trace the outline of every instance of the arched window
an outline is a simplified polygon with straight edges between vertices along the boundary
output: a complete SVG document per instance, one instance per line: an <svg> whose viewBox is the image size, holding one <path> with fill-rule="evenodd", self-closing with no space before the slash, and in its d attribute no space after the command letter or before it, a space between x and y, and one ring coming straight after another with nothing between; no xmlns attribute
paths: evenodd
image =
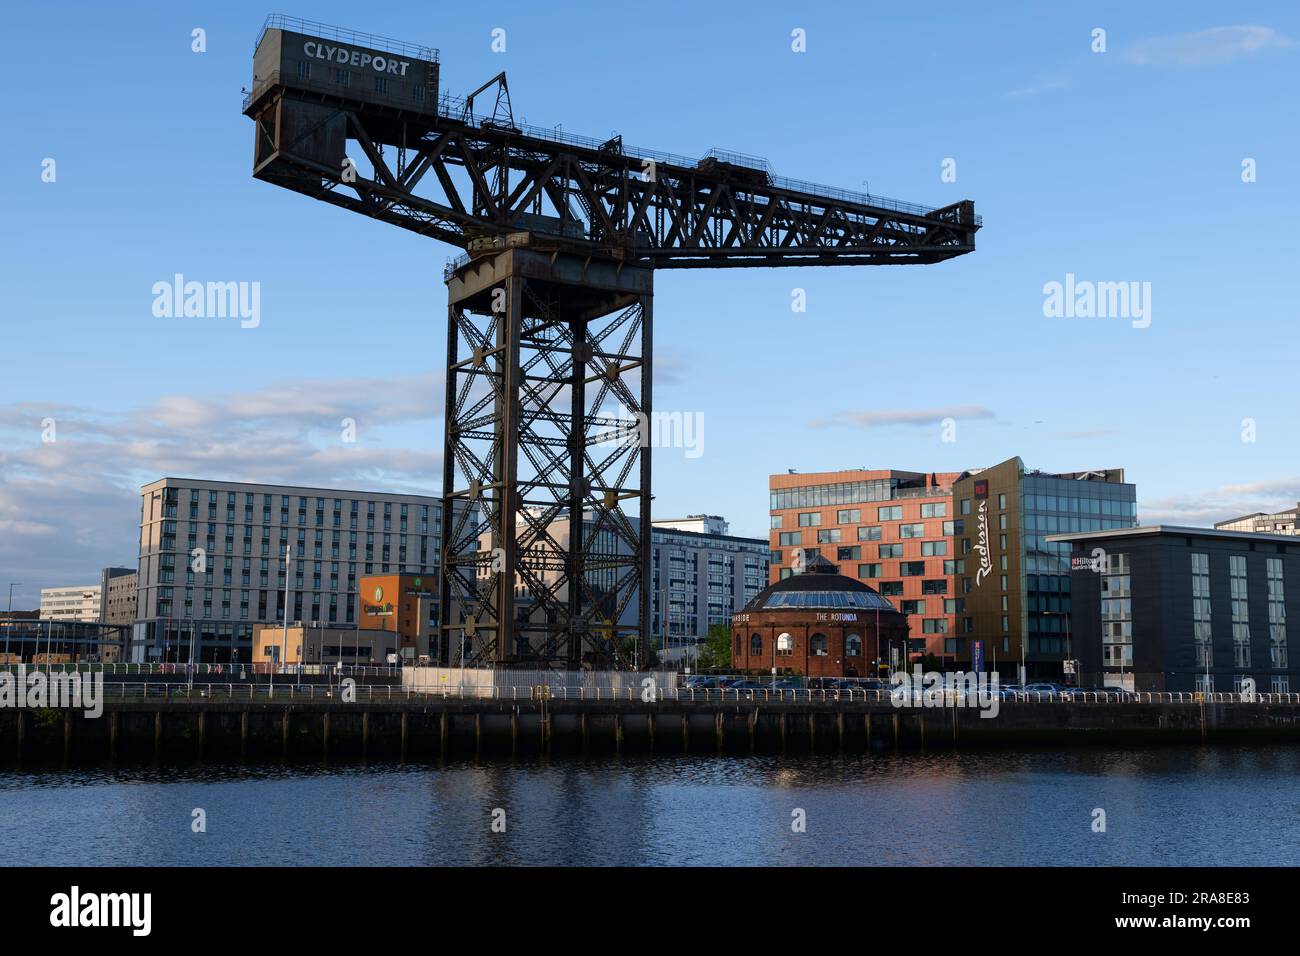
<svg viewBox="0 0 1300 956"><path fill-rule="evenodd" d="M762 653L762 638L760 634L756 633L751 635L750 644L750 652L751 656L760 656Z"/></svg>
<svg viewBox="0 0 1300 956"><path fill-rule="evenodd" d="M861 639L858 635L850 634L845 638L845 657L856 657L861 656L862 650L862 643Z"/></svg>
<svg viewBox="0 0 1300 956"><path fill-rule="evenodd" d="M742 636L737 632L734 637L734 654L739 657L742 653Z"/></svg>
<svg viewBox="0 0 1300 956"><path fill-rule="evenodd" d="M828 656L828 641L826 635L818 633L813 635L810 640L810 654L813 656Z"/></svg>
<svg viewBox="0 0 1300 956"><path fill-rule="evenodd" d="M793 639L789 633L783 633L777 637L777 651L778 655L789 655L793 654Z"/></svg>

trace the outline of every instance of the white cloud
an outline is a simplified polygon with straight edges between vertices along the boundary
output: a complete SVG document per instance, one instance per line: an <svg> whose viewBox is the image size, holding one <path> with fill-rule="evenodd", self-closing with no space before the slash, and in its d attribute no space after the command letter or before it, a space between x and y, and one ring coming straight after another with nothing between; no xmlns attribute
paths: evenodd
<svg viewBox="0 0 1300 956"><path fill-rule="evenodd" d="M862 410L838 412L828 417L810 421L809 426L815 428L845 425L867 428L889 425L909 425L914 426L937 425L947 418L958 419L989 419L995 417L994 412L982 406L970 405L961 405L929 409L909 410Z"/></svg>
<svg viewBox="0 0 1300 956"><path fill-rule="evenodd" d="M1005 96L1016 99L1033 97L1052 92L1056 92L1070 87L1071 82L1062 77L1049 77L1029 86L1010 91Z"/></svg>
<svg viewBox="0 0 1300 956"><path fill-rule="evenodd" d="M1292 47L1296 42L1271 28L1253 25L1237 25L1216 27L1200 31L1156 37L1141 41L1123 51L1122 58L1127 62L1138 65L1155 65L1197 66L1223 63L1262 52Z"/></svg>
<svg viewBox="0 0 1300 956"><path fill-rule="evenodd" d="M388 379L306 379L275 382L253 391L200 398L166 396L149 405L112 414L56 403L24 402L0 407L0 582L25 581L15 594L15 606L33 606L38 587L97 579L104 565L136 565L140 484L165 476L172 476L436 494L441 474L442 390L435 375ZM357 442L343 443L340 422L346 417L357 421ZM42 442L42 419L56 421L56 441Z"/></svg>
<svg viewBox="0 0 1300 956"><path fill-rule="evenodd" d="M1226 485L1193 495L1184 495L1139 502L1139 518L1144 525L1168 524L1209 527L1218 522L1258 512L1272 513L1288 509L1300 501L1300 476L1235 485Z"/></svg>

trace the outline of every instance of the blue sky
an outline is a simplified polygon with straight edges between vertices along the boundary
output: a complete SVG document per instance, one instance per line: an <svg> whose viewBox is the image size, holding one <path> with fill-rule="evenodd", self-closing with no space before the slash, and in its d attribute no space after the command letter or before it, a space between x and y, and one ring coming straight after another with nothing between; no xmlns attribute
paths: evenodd
<svg viewBox="0 0 1300 956"><path fill-rule="evenodd" d="M704 415L703 455L663 449L655 457L656 514L723 513L737 533L766 536L767 474L864 466L955 471L1020 455L1029 466L1066 470L1121 465L1138 485L1140 518L1202 524L1242 510L1279 509L1300 499L1294 219L1300 211L1300 141L1292 103L1300 72L1300 13L1286 4L1000 4L992 11L956 4L745 3L743 16L698 2L639 5L514 3L368 7L326 2L277 11L253 4L11 4L0 52L24 94L8 100L9 148L0 151L5 374L0 379L0 587L16 579L15 606L34 605L36 586L92 581L103 563L134 563L139 483L167 474L438 492L445 309L441 265L457 250L251 179L252 123L239 112L255 40L267 12L282 12L441 48L443 88L464 94L504 68L517 115L532 123L693 156L716 146L766 157L777 173L936 206L970 197L985 220L975 254L933 267L670 271L656 277L656 407ZM203 280L260 281L262 324L154 318L151 286L179 272ZM1126 319L1048 319L1043 314L1043 285L1071 274L1089 280L1151 283L1151 327L1138 330ZM358 443L339 445L340 418L358 420ZM957 417L957 441L942 442L939 420ZM207 53L190 51L192 28L207 30ZM490 51L492 28L506 29L506 53ZM792 289L806 289L807 312L791 312ZM956 159L957 182L940 181L943 159ZM792 29L806 30L807 52L791 52ZM57 181L40 181L44 158L57 161ZM1106 52L1091 52L1093 28L1106 30ZM1256 160L1257 182L1241 182L1244 158ZM58 440L41 442L41 421L53 418ZM1255 421L1256 441L1241 440L1245 418Z"/></svg>

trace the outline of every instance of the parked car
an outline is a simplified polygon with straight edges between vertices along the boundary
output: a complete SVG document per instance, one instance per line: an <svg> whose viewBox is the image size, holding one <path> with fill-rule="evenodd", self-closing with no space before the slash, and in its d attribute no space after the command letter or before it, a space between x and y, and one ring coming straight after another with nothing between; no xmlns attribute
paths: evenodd
<svg viewBox="0 0 1300 956"><path fill-rule="evenodd" d="M726 689L739 691L744 690L765 690L769 689L769 685L765 683L754 680L745 679L743 680L738 680L728 685Z"/></svg>
<svg viewBox="0 0 1300 956"><path fill-rule="evenodd" d="M1028 684L1024 688L1024 693L1044 695L1047 694L1054 695L1059 694L1062 689L1057 685L1050 683L1041 682Z"/></svg>
<svg viewBox="0 0 1300 956"><path fill-rule="evenodd" d="M770 686L772 690L795 690L802 689L801 682L794 678L784 678L773 681Z"/></svg>

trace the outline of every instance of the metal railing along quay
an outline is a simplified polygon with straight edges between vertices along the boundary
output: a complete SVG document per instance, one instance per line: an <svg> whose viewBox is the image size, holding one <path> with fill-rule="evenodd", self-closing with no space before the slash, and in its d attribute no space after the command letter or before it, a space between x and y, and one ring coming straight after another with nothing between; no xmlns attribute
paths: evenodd
<svg viewBox="0 0 1300 956"><path fill-rule="evenodd" d="M602 701L653 704L665 702L712 704L820 704L887 703L902 707L917 706L915 697L909 701L888 690L828 689L749 689L662 687L649 690L638 688L518 686L480 686L421 688L387 685L297 684L240 683L231 681L194 683L118 682L104 685L104 700L195 701L283 700L296 701L333 701L347 696L349 702L412 702L448 699L506 701ZM1001 692L996 695L1000 702L1039 703L1059 706L1102 704L1300 704L1300 693L1259 693L1252 696L1237 693L1145 692L1056 694L1044 692ZM967 691L933 689L928 700L942 706L963 706L969 698Z"/></svg>
<svg viewBox="0 0 1300 956"><path fill-rule="evenodd" d="M265 663L165 663L161 662L139 663L120 662L100 663L55 663L35 662L22 665L14 663L0 664L0 672L16 672L19 666L25 666L28 673L39 671L52 674L94 673L101 672L107 676L174 676L187 678L191 672L197 677L207 677L210 684L214 675L242 682L255 676L266 677L273 669L277 679L293 679L297 676L339 676L359 678L399 677L403 670L402 665L377 665L291 664L277 668Z"/></svg>

